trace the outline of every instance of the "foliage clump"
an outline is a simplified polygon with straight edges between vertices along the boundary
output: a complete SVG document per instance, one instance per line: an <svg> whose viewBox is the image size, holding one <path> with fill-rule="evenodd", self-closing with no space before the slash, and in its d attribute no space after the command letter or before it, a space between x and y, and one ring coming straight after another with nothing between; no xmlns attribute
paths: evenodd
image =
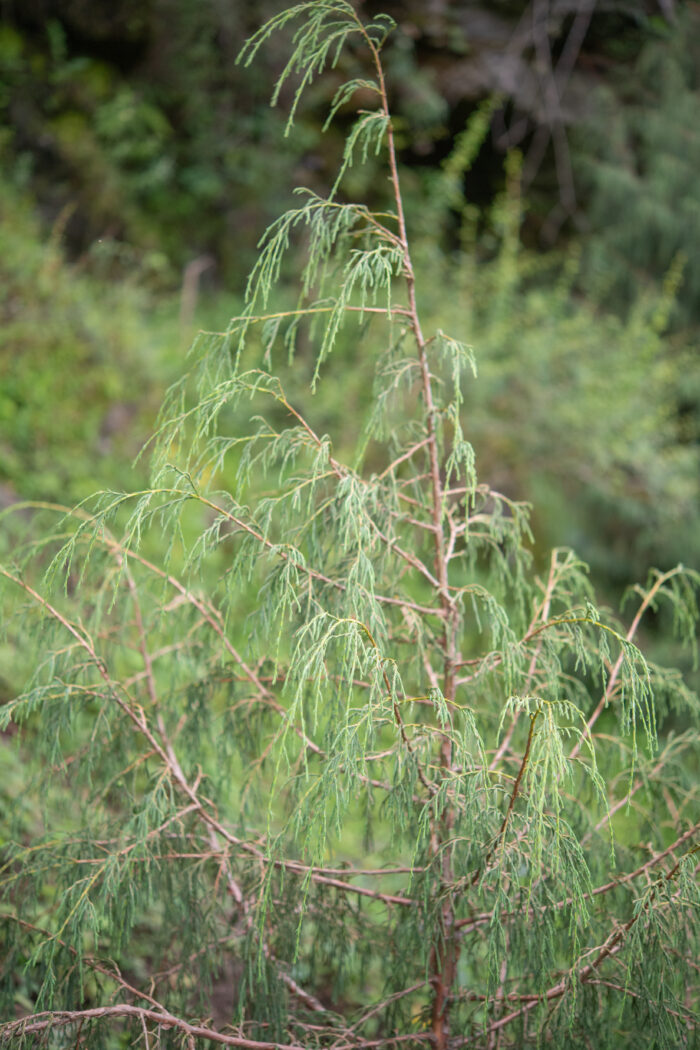
<svg viewBox="0 0 700 1050"><path fill-rule="evenodd" d="M342 177L326 200L310 194L266 232L249 286L247 310L222 333L199 337L192 374L170 391L154 441L152 486L138 493L105 493L70 512L30 557L49 561L41 584L21 564L0 569L20 600L8 630L22 639L32 626L40 641L35 669L23 694L2 708L2 726L21 725L45 755L46 833L22 809L3 869L4 994L19 1016L0 1026L0 1039L19 1047L36 1045L312 1047L584 1045L670 1047L692 1045L696 1029L697 855L689 750L697 744L695 699L679 675L650 663L635 642L644 613L668 604L680 639L694 646L698 574L681 566L654 574L637 590L629 623L596 605L584 566L571 550L556 549L540 566L532 561L527 509L477 475L463 399L476 374L475 354L463 340L423 331L381 56L391 20L362 21L348 0L309 0L270 20L243 51L248 62L272 33L294 25L292 56L280 79L300 77L290 122L307 85L350 48L365 56L367 73L339 90L332 107L346 110L358 90L364 103L349 134L344 167L378 151L385 159L393 204L381 214L344 198ZM381 327L384 350L374 369L373 408L349 465L314 425L314 400L302 412L270 367L275 355L315 346L314 386L322 386L340 330L355 333L359 368L363 337ZM272 297L283 259L293 244L305 256L297 308L275 312ZM254 423L246 434L236 429L234 407L249 404ZM143 543L154 534L163 538L159 561ZM149 948L134 961L133 945L147 936Z"/></svg>

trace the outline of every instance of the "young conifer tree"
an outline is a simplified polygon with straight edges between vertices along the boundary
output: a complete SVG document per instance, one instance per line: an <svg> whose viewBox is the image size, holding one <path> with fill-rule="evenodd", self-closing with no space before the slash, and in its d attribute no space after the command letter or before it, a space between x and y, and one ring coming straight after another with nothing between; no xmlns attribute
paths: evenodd
<svg viewBox="0 0 700 1050"><path fill-rule="evenodd" d="M461 407L464 386L476 377L471 350L456 338L422 329L381 52L393 24L387 16L363 23L349 0L306 0L272 19L244 48L245 62L276 32L293 26L292 53L274 94L297 77L289 129L305 89L348 50L367 72L337 90L328 120L361 98L336 182L326 198L301 190L299 204L266 230L248 287L248 306L223 335L201 337L192 374L170 392L157 433L152 488L132 495L110 493L63 516L57 532L30 553L54 552L41 584L19 566L1 568L40 644L27 691L2 709L2 725L22 722L33 747L44 749L46 831L24 815L2 869L5 1008L0 1042L17 1047L362 1048L676 1047L696 1045L698 814L689 753L698 740L687 712L659 742L656 729L670 705L692 713L695 701L679 675L648 663L634 642L645 612L670 604L680 636L692 645L699 576L682 568L649 575L624 622L596 608L584 567L570 550L554 550L542 572L532 566L526 509L478 479ZM313 386L322 385L338 340L381 341L371 414L348 466L313 422L318 398L303 412L262 362L301 337L316 349ZM385 163L393 204L381 214L342 195L347 171L372 153ZM304 256L298 308L276 310L273 291L291 244ZM452 161L442 189L452 194L460 163ZM239 421L253 411L255 426L242 433Z"/></svg>

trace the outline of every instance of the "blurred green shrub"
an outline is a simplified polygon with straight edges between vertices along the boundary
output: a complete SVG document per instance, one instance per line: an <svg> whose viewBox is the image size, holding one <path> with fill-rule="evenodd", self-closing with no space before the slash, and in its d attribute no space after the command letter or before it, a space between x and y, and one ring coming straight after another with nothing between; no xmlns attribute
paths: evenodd
<svg viewBox="0 0 700 1050"><path fill-rule="evenodd" d="M129 476L129 464L147 433L144 420L161 398L168 367L163 357L168 339L177 348L177 329L165 310L158 311L151 299L132 282L105 282L81 273L64 260L59 243L66 214L56 226L50 241L44 242L29 203L5 183L0 183L0 502L29 498L74 502L101 484L123 484Z"/></svg>
<svg viewBox="0 0 700 1050"><path fill-rule="evenodd" d="M573 134L573 164L585 197L585 213L582 220L586 241L583 263L584 288L596 298L617 309L627 308L637 300L640 286L661 282L679 254L686 260L678 292L678 305L673 319L675 324L700 321L700 257L696 249L700 234L700 184L697 176L700 160L700 12L697 3L680 6L674 23L656 22L656 36L648 40L633 65L620 68L604 79L591 105L589 119Z"/></svg>
<svg viewBox="0 0 700 1050"><path fill-rule="evenodd" d="M468 399L471 438L495 485L518 498L527 492L535 494L537 531L546 543L575 544L589 563L615 585L631 578L650 557L662 565L700 560L700 446L693 419L678 408L684 391L700 390L700 367L692 345L663 333L679 271L671 273L666 294L640 296L625 320L575 296L571 287L579 268L577 257L540 259L524 255L507 276L497 261L480 266L463 265L439 298L436 312L448 322L458 316L479 349L479 378Z"/></svg>
<svg viewBox="0 0 700 1050"><path fill-rule="evenodd" d="M171 287L179 281L178 271L198 251L215 251L223 276L242 279L254 248L256 230L289 191L281 183L281 171L303 158L309 135L280 142L279 119L262 96L266 76L243 71L235 65L235 55L246 33L246 16L243 12L219 10L218 5L169 4L151 8L127 61L115 45L113 61L100 39L90 11L57 10L39 26L21 12L0 27L0 143L9 180L22 187L30 187L52 220L69 201L76 207L65 230L72 252L83 252L99 237L128 244L140 254L162 252L169 259L170 271L159 268L157 285Z"/></svg>
<svg viewBox="0 0 700 1050"><path fill-rule="evenodd" d="M691 565L700 563L700 374L695 329L674 327L679 302L687 290L687 260L682 251L670 257L661 280L636 286L624 311L621 299L603 302L580 291L586 275L588 241L573 241L566 252L532 253L522 247L519 234L527 207L520 197L519 154L506 159L505 190L489 211L480 211L463 199L462 182L488 130L488 105L475 115L439 176L429 174L422 192L430 203L421 220L423 288L431 298L425 303L438 323L465 330L479 350L479 377L467 394L469 432L480 462L496 485L513 498L534 497L536 531L545 546L572 544L612 590L641 574L650 561L666 567L681 561ZM436 233L457 217L461 223L462 249L451 253L438 246Z"/></svg>

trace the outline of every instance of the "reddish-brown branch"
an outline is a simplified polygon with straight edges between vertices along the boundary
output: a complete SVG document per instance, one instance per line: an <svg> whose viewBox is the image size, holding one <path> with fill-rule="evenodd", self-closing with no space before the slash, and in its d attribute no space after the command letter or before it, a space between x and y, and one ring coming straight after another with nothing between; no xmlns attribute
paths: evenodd
<svg viewBox="0 0 700 1050"><path fill-rule="evenodd" d="M80 646L85 649L106 684L114 700L148 742L151 748L169 771L175 783L193 805L189 807L205 824L213 850L224 857L226 880L232 895L245 914L248 910L241 891L232 873L228 860L220 844L221 839L265 864L272 863L276 866L299 872L309 872L313 881L363 896L368 896L387 904L414 906L416 902L394 895L385 894L345 883L341 880L317 875L306 866L292 862L272 861L257 847L240 839L225 828L198 796L195 786L190 785L180 765L161 718L157 729L163 743L158 741L147 722L145 713L126 690L113 681L104 662L98 655L88 636L79 630L53 606L29 585L0 566L0 573L27 592L35 601L68 630ZM279 976L295 995L311 1009L318 1011L325 1010L319 1000L301 988L293 978L282 971ZM91 878L89 885L93 884L99 876L99 872ZM119 689L125 693L126 700L119 695ZM265 955L272 956L264 944Z"/></svg>
<svg viewBox="0 0 700 1050"><path fill-rule="evenodd" d="M663 860L700 831L700 821L689 828L670 845L634 870L607 882L582 895L578 900L588 900L607 893L633 880ZM574 897L567 897L557 902L540 907L532 906L526 910L502 913L500 917L502 921L512 921L516 919L528 919L537 912L553 911L560 910L571 905L574 901ZM492 919L492 912L485 912L456 921L456 927L465 932Z"/></svg>
<svg viewBox="0 0 700 1050"><path fill-rule="evenodd" d="M408 296L408 323L412 331L417 349L425 408L431 496L432 533L435 547L433 585L439 596L444 626L442 650L443 660L443 694L448 704L454 702L456 688L455 669L457 658L458 609L450 594L448 571L447 544L443 526L444 498L440 466L437 433L437 412L433 395L431 374L426 343L418 314L414 271L410 253L399 177L394 135L383 70L377 47L357 16L357 25L372 55L376 73L381 106L386 120L389 167L398 227L398 240L402 249L404 274ZM449 996L456 977L458 947L454 935L454 911L449 887L452 881L452 862L449 848L441 849L441 841L450 838L453 814L449 808L441 818L435 817L431 836L434 853L442 852L442 879L444 904L442 909L441 926L431 962L433 991L432 1030L435 1050L445 1050L449 1037ZM441 768L448 773L452 770L452 742L448 733L441 738L439 760Z"/></svg>
<svg viewBox="0 0 700 1050"><path fill-rule="evenodd" d="M368 516L368 520L376 533L389 550L393 552L423 576L434 588L439 589L440 585L424 563L411 552L406 550L399 545L394 537L387 536L372 518ZM307 421L289 402L283 394L272 394L297 421L313 442L320 450L324 444ZM329 453L328 462L332 471L338 479L353 477L361 484L367 484L331 455ZM399 461L410 456L419 448L431 441L430 437L409 451L405 457L401 457ZM223 508L219 508L219 513L227 513Z"/></svg>
<svg viewBox="0 0 700 1050"><path fill-rule="evenodd" d="M579 983L587 982L606 959L616 954L623 948L626 935L648 908L652 902L655 891L653 891L651 899L647 902L646 906L635 914L624 924L615 923L612 931L591 962L577 972L575 976ZM543 994L490 1025L488 1031L490 1033L494 1032L515 1020L523 1014L534 1008L539 1002L555 1000L564 995L569 985L569 976L563 978ZM680 860L660 881L667 882L674 878L680 864ZM464 1045L462 1041L456 1045ZM673 897L678 897L678 891Z"/></svg>
<svg viewBox="0 0 700 1050"><path fill-rule="evenodd" d="M149 1021L164 1029L176 1029L193 1038L206 1039L218 1044L243 1048L247 1050L306 1050L302 1046L292 1043L265 1042L227 1034L204 1025L192 1024L164 1009L150 1009L129 1004L116 1005L71 1011L47 1011L35 1014L30 1017L7 1023L0 1028L0 1040L5 1040L46 1031L86 1021L128 1017Z"/></svg>
<svg viewBox="0 0 700 1050"><path fill-rule="evenodd" d="M90 969L109 978L119 985L124 991L147 1002L156 1009L163 1010L162 1004L149 994L138 989L128 983L116 969L111 969L89 956L81 956L81 962ZM47 930L28 922L9 912L1 912L0 917L7 921L13 922L29 931L40 934L48 939L54 940L69 951L74 957L78 957L78 951L62 939L53 935ZM2 1038L2 1027L0 1023L0 1041Z"/></svg>
<svg viewBox="0 0 700 1050"><path fill-rule="evenodd" d="M572 761L578 754L586 735L591 739L593 727L612 697L624 659L624 652L622 648L612 669L602 697L587 722L585 733L580 736L570 753L569 757ZM626 642L631 642L635 635L645 611L649 608L660 588L669 580L684 571L678 566L673 569L659 576L653 585L645 595L625 637Z"/></svg>
<svg viewBox="0 0 700 1050"><path fill-rule="evenodd" d="M402 463L413 457L420 449L425 447L430 442L430 438L427 437L413 446L389 464L382 473L378 475L378 480L384 479L387 475L391 473Z"/></svg>
<svg viewBox="0 0 700 1050"><path fill-rule="evenodd" d="M276 711L281 717L286 718L287 712L266 686L258 674L249 666L230 641L221 626L219 613L191 591L171 574L161 569L137 552L131 551L127 552L107 530L103 530L102 541L118 560L120 565L127 564L127 559L132 559L168 583L185 600L194 606L217 635L228 653L240 667L246 677L251 681L266 704ZM291 724L290 728L309 749L320 757L325 757L325 752L296 725ZM392 790L391 785L377 779L358 773L358 779L371 786L388 791ZM152 660L149 655L144 675L149 679L149 692L153 700L155 687L152 669ZM58 510L67 514L76 513L85 520L89 520L89 515L80 514L62 506L50 504L41 504L44 508ZM419 611L421 607L396 599L398 605ZM4 572L8 578L21 585L21 581ZM404 727L399 712L398 723ZM142 618L138 629L143 632ZM133 676L129 681L135 682L138 676ZM391 692L386 675L385 682ZM428 786L427 780L423 779L424 786ZM143 641L140 647L143 654ZM37 593L29 591L38 598Z"/></svg>
<svg viewBox="0 0 700 1050"><path fill-rule="evenodd" d="M431 795L435 793L435 786L428 781L415 753L415 749L406 732L406 728L385 667L382 667L382 674L388 696L391 700L395 720L405 747L416 763L417 774L422 784ZM377 643L367 625L355 619L354 622L363 629L374 649L379 653Z"/></svg>
<svg viewBox="0 0 700 1050"><path fill-rule="evenodd" d="M252 536L266 549L284 561L289 561L291 556L285 549L275 544L252 526L225 509L198 494L192 493L187 498L195 499L229 520L233 525ZM380 604L409 609L421 615L443 617L443 609L423 605L406 598L401 598L388 595L374 594L372 599ZM105 535L108 539L107 545L112 545L130 559L135 560L170 583L184 595L187 594L186 588L173 577L153 564L133 550L126 551L105 529ZM43 502L33 502L17 505L21 507L31 507L56 511L68 515L73 515L84 521L92 520L92 516L75 508ZM297 564L298 571L343 593L347 587L342 581L333 579L305 565ZM151 490L151 495L157 491L167 495L183 497L183 491L176 489ZM423 574L427 571L425 566L421 566ZM381 536L385 541L389 542L386 536ZM188 594L188 600L192 600L192 596Z"/></svg>
<svg viewBox="0 0 700 1050"><path fill-rule="evenodd" d="M408 296L408 320L416 343L425 407L431 495L432 532L435 547L434 576L430 581L438 593L444 622L443 649L443 694L448 704L455 700L457 650L456 641L459 619L458 609L450 594L446 537L443 528L444 498L440 468L437 434L437 413L432 390L432 379L425 340L418 315L414 272L409 247L398 169L393 129L383 71L377 47L357 18L358 25L373 56L382 108L386 119L389 166L398 226L398 236L403 256L403 266ZM441 841L450 837L453 814L449 809L441 818L435 818L431 837L435 853L442 852L442 883L445 890L440 929L431 964L433 992L432 1027L433 1039L436 1050L445 1050L449 1036L449 993L455 981L458 949L454 935L454 911L449 887L452 881L452 862L449 848L441 850ZM452 767L452 742L449 734L442 734L439 761L443 770L448 773Z"/></svg>
<svg viewBox="0 0 700 1050"><path fill-rule="evenodd" d="M526 746L514 784L509 801L498 835L486 856L483 863L476 871L470 881L473 887L479 880L483 871L489 866L499 848L502 848L511 815L520 792L521 783L527 768L534 734L535 725L540 713L539 710L530 716L530 726ZM465 923L457 921L454 928L457 928Z"/></svg>
<svg viewBox="0 0 700 1050"><path fill-rule="evenodd" d="M538 607L529 626L528 630L532 630L538 621L547 621L557 577L558 559L558 550L556 549L551 552L550 567L542 601ZM488 768L494 769L508 749L518 721L520 712L516 711L506 732ZM543 639L541 635L532 655L528 671L528 675L523 690L525 696L529 692L543 644Z"/></svg>

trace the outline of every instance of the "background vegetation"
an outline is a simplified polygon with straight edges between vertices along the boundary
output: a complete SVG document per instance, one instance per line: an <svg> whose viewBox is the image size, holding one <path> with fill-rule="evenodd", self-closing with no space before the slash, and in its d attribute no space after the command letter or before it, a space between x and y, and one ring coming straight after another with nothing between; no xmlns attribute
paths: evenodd
<svg viewBox="0 0 700 1050"><path fill-rule="evenodd" d="M386 53L423 315L432 327L465 334L475 349L479 374L464 406L482 475L508 498L533 501L536 566L546 568L549 548L572 545L589 564L596 585L612 605L649 567L700 566L700 378L697 239L700 233L698 4L493 4L362 4L366 14L388 9L402 25ZM319 137L329 94L353 69L342 62L323 89L313 88L293 136L282 137L291 95L283 93L281 109L268 108L269 89L285 56L281 40L250 70L234 62L244 38L281 5L170 2L114 5L109 13L76 2L4 4L0 32L0 319L0 503L9 508L27 499L71 505L98 488L141 488L147 467L130 463L150 431L164 391L183 371L187 346L197 329L222 330L237 313L259 233L290 201L295 182L327 190L342 152L344 125ZM21 743L8 728L0 749L3 839L27 840L62 813L70 830L70 783L53 782L49 811L39 815L32 721ZM345 421L333 438L344 453L369 405L372 344L341 338L313 410L319 434L341 413ZM9 701L32 669L13 624L0 654L0 689ZM693 685L695 673L668 630L671 616L661 608L642 627L652 653L680 665ZM305 396L314 367L312 347L302 334L293 367L273 351L290 397ZM387 191L372 157L364 170L351 173L346 191L382 208ZM3 975L23 1008L36 994L31 971L16 961ZM135 976L148 968L149 939L159 927L157 909L141 917L142 953L128 962ZM1 543L16 550L26 517L16 511L3 519ZM665 734L683 733L687 716L673 711L662 725Z"/></svg>
<svg viewBox="0 0 700 1050"><path fill-rule="evenodd" d="M696 4L513 4L400 6L401 29L386 55L408 191L422 248L429 309L471 331L483 377L472 411L480 455L492 458L515 496L544 488L543 543L574 543L617 587L648 565L697 560L699 372L696 350L698 188L698 16ZM259 66L244 69L234 61L243 40L277 6L168 3L116 4L109 13L69 2L4 5L0 37L2 303L0 483L8 499L84 495L100 479L114 481L143 436L166 383L177 375L196 320L220 329L235 311L260 231L291 199L290 184L326 187L342 150L342 126L319 138L325 94L313 95L292 136L283 137L284 109L269 109L268 90L284 58L276 41ZM452 200L435 199L434 178L480 102L490 99L482 145ZM370 166L351 181L347 192L383 194ZM541 51L544 38L561 105L553 116ZM515 146L524 156L518 173L507 176L506 150ZM122 453L92 468L121 442ZM514 376L525 353L528 378Z"/></svg>

